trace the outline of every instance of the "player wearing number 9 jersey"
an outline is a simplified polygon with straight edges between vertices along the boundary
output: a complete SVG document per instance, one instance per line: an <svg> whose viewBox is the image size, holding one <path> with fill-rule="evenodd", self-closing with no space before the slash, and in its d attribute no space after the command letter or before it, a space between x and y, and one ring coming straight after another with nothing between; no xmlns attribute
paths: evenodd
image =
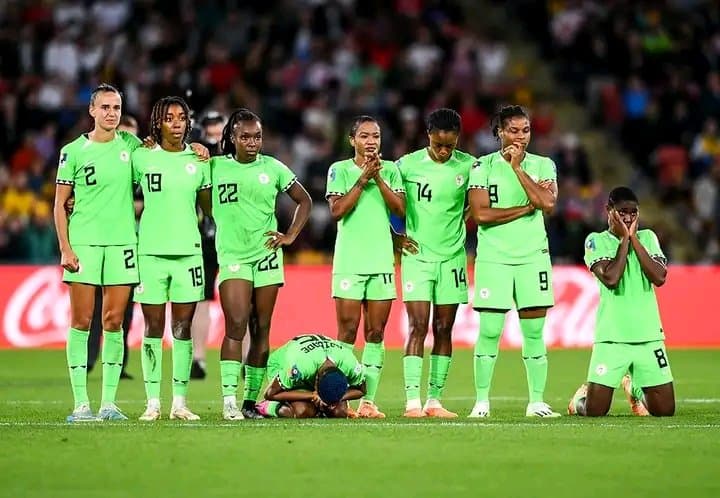
<svg viewBox="0 0 720 498"><path fill-rule="evenodd" d="M190 111L184 100L178 97L165 97L156 102L152 111L150 123L150 134L158 145L152 149L137 149L132 156L134 181L143 189L144 206L139 225L138 261L141 281L135 290L134 299L141 304L145 322L145 331L142 350L142 364L148 405L140 420L153 421L160 417L160 389L162 373L162 340L165 327L166 303L171 302L171 329L173 337L173 398L170 419L195 420L200 418L188 409L186 402L192 357L191 323L196 303L203 299L204 281L200 234L197 221L196 202L209 207L210 174L208 162L200 162L186 142L190 129Z"/></svg>
<svg viewBox="0 0 720 498"><path fill-rule="evenodd" d="M275 158L260 153L262 145L262 125L259 117L247 109L239 109L231 115L223 131L221 145L224 156L215 157L211 159L212 193L212 212L216 225L216 245L219 267L219 295L225 319L225 336L222 343L220 364L223 401L223 416L227 421L248 418L262 418L255 407L265 374L269 351L269 334L271 320L279 288L284 282L282 246L292 244L308 220L312 204L311 198L290 169ZM278 232L275 210L277 194L285 192L298 204L291 225L285 234ZM250 342L245 369L244 401L240 411L237 405L236 396L242 365L242 340L249 324Z"/></svg>
<svg viewBox="0 0 720 498"><path fill-rule="evenodd" d="M506 314L514 305L518 309L523 337L522 354L527 374L529 401L526 410L526 416L558 417L543 400L547 374L547 359L543 331L547 309L553 305L551 266L543 213L554 208L557 195L555 166L551 159L526 152L531 136L530 122L527 113L519 106L507 106L500 109L493 120L493 133L501 142L500 151L481 157L472 169L469 187L469 202L472 216L478 224L477 251L475 266L475 292L473 307L480 312L480 329L475 348L474 362L476 403L469 417L485 417L489 415L489 391Z"/></svg>
<svg viewBox="0 0 720 498"><path fill-rule="evenodd" d="M407 402L405 416L410 417L430 416L449 418L458 416L443 408L440 401L449 369L452 350L451 334L459 303L467 303L466 255L465 248L466 235L464 215L467 185L473 157L456 149L461 126L460 116L452 109L438 109L430 114L427 119L428 147L406 155L397 161L406 193L406 225L408 238L417 244L411 254L403 254L401 265L403 296L408 314L409 334L404 357L404 377ZM434 307L432 324L434 343L430 359L428 399L423 409L420 399L420 388L425 340L430 319L431 303Z"/></svg>

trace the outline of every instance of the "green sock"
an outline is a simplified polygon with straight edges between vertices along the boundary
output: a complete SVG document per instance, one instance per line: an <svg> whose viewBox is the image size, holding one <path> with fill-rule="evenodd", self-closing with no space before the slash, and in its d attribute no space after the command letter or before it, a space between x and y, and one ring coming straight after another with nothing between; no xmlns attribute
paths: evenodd
<svg viewBox="0 0 720 498"><path fill-rule="evenodd" d="M102 364L103 364L102 387L102 405L115 402L117 390L123 363L124 350L123 341L123 330L118 331L103 331Z"/></svg>
<svg viewBox="0 0 720 498"><path fill-rule="evenodd" d="M267 413L270 417L277 418L278 416L278 410L280 406L281 402L275 401L269 401L267 404Z"/></svg>
<svg viewBox="0 0 720 498"><path fill-rule="evenodd" d="M545 321L545 317L540 318L524 319L520 318L520 325L523 335L522 355L526 369L530 403L543 401L548 369L547 352L543 337L543 329Z"/></svg>
<svg viewBox="0 0 720 498"><path fill-rule="evenodd" d="M143 337L141 361L146 394L147 399L160 399L160 389L162 377L162 356L163 352L162 345L162 338L157 338Z"/></svg>
<svg viewBox="0 0 720 498"><path fill-rule="evenodd" d="M257 398L258 398L266 372L266 367L255 367L245 364L245 379L243 401L257 402Z"/></svg>
<svg viewBox="0 0 720 498"><path fill-rule="evenodd" d="M420 385L422 374L423 358L418 356L405 356L403 359L403 367L406 396L407 401L416 400L420 400Z"/></svg>
<svg viewBox="0 0 720 498"><path fill-rule="evenodd" d="M374 402L378 387L383 366L385 354L385 350L384 343L366 343L363 352L361 361L365 368L366 384L366 393L363 399Z"/></svg>
<svg viewBox="0 0 720 498"><path fill-rule="evenodd" d="M75 407L89 402L87 391L87 363L89 331L83 331L70 327L66 345L66 354L69 374Z"/></svg>
<svg viewBox="0 0 720 498"><path fill-rule="evenodd" d="M499 344L505 320L505 312L480 312L480 324L478 337L474 349L474 376L476 396L476 401L489 401L489 393L495 365L499 351Z"/></svg>
<svg viewBox="0 0 720 498"><path fill-rule="evenodd" d="M451 357L444 355L430 355L430 369L428 393L428 399L440 400L445 387L451 361Z"/></svg>
<svg viewBox="0 0 720 498"><path fill-rule="evenodd" d="M220 367L222 391L222 396L235 396L237 392L242 364L241 362L233 360L220 360Z"/></svg>
<svg viewBox="0 0 720 498"><path fill-rule="evenodd" d="M188 387L192 362L193 347L191 339L184 340L173 338L173 349L172 353L173 369L173 396L187 396Z"/></svg>

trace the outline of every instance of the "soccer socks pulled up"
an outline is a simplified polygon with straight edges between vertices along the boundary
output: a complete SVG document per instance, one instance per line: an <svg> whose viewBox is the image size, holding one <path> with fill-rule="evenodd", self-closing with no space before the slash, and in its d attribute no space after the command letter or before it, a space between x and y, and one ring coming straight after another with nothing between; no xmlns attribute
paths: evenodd
<svg viewBox="0 0 720 498"><path fill-rule="evenodd" d="M173 397L180 397L185 398L187 394L192 362L193 347L191 339L184 340L173 337L173 349L172 353L173 369Z"/></svg>
<svg viewBox="0 0 720 498"><path fill-rule="evenodd" d="M157 338L143 337L141 361L146 394L147 400L159 400L160 396L160 389L162 377L162 338Z"/></svg>
<svg viewBox="0 0 720 498"><path fill-rule="evenodd" d="M89 331L83 331L70 327L66 345L66 354L69 374L74 401L76 409L80 405L89 403L87 391L87 367L88 347Z"/></svg>
<svg viewBox="0 0 720 498"><path fill-rule="evenodd" d="M102 406L115 402L118 385L122 368L124 352L123 339L123 330L118 331L103 331L102 362L103 366L102 385Z"/></svg>
<svg viewBox="0 0 720 498"><path fill-rule="evenodd" d="M403 359L403 370L406 396L408 408L421 408L420 395L420 385L422 374L423 358L418 356L405 356Z"/></svg>
<svg viewBox="0 0 720 498"><path fill-rule="evenodd" d="M241 362L233 360L220 360L220 368L222 392L223 397L230 396L236 396L242 366Z"/></svg>
<svg viewBox="0 0 720 498"><path fill-rule="evenodd" d="M385 354L385 350L384 343L366 343L363 352L361 361L365 368L366 384L366 393L363 399L369 401L374 402L378 387L383 366Z"/></svg>
<svg viewBox="0 0 720 498"><path fill-rule="evenodd" d="M474 376L476 395L476 401L489 401L489 394L495 365L499 351L499 343L505 320L505 312L481 312L479 317L480 321L480 325L478 337L474 349Z"/></svg>
<svg viewBox="0 0 720 498"><path fill-rule="evenodd" d="M428 400L440 401L444 390L451 362L451 357L443 355L430 355L430 369L428 389Z"/></svg>
<svg viewBox="0 0 720 498"><path fill-rule="evenodd" d="M257 401L266 371L266 367L255 367L245 364L245 378L243 402L244 404L249 402L253 406Z"/></svg>
<svg viewBox="0 0 720 498"><path fill-rule="evenodd" d="M547 352L543 337L543 329L545 322L545 317L539 318L520 318L520 326L523 336L522 355L526 370L530 403L543 401L548 369Z"/></svg>

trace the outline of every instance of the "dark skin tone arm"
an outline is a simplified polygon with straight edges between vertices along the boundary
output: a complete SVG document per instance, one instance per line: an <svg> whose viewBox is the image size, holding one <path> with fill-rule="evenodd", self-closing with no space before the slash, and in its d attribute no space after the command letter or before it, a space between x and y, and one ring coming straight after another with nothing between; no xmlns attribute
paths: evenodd
<svg viewBox="0 0 720 498"><path fill-rule="evenodd" d="M378 174L381 168L380 164L376 161L368 160L361 165L363 171L356 182L347 193L341 196L330 196L328 200L332 218L337 221L352 211L355 207L358 201L369 181ZM404 215L404 198L403 200L403 217ZM395 195L391 190L391 195Z"/></svg>
<svg viewBox="0 0 720 498"><path fill-rule="evenodd" d="M380 171L379 169L374 177L384 201L392 213L399 217L404 218L405 216L405 198L404 194L398 193L393 191L388 184L384 181L380 175ZM376 160L379 165L379 159L376 155Z"/></svg>
<svg viewBox="0 0 720 498"><path fill-rule="evenodd" d="M203 212L205 216L209 217L213 216L212 215L211 188L199 190L197 196L198 203Z"/></svg>
<svg viewBox="0 0 720 498"><path fill-rule="evenodd" d="M292 390L288 391L283 389L277 379L274 379L272 383L267 388L264 395L265 399L272 401L284 401L288 402L301 401L312 401L317 397L317 393L311 391L301 390Z"/></svg>
<svg viewBox="0 0 720 498"><path fill-rule="evenodd" d="M366 383L364 382L358 386L350 386L348 390L343 397L341 401L347 401L359 399L366 394Z"/></svg>
<svg viewBox="0 0 720 498"><path fill-rule="evenodd" d="M274 231L269 231L264 234L269 237L265 245L268 249L276 249L293 243L308 220L312 206L312 201L309 195L305 189L300 183L296 181L287 192L291 199L296 202L297 206L293 216L292 223L285 234Z"/></svg>
<svg viewBox="0 0 720 498"><path fill-rule="evenodd" d="M635 231L630 236L630 243L639 260L642 271L654 286L660 287L665 284L667 273L667 268L660 262L652 258L639 240Z"/></svg>
<svg viewBox="0 0 720 498"><path fill-rule="evenodd" d="M484 189L471 189L469 192L469 204L471 217L480 225L497 225L507 223L532 213L536 208L531 204L507 208L494 208L490 207L490 201L489 192Z"/></svg>
<svg viewBox="0 0 720 498"><path fill-rule="evenodd" d="M525 191L532 205L538 209L540 209L547 213L551 213L555 207L557 196L557 187L554 182L540 184L535 182L521 167L521 162L525 154L525 149L523 145L514 144L505 148L503 152L504 156L510 155L510 164L521 185Z"/></svg>
<svg viewBox="0 0 720 498"><path fill-rule="evenodd" d="M612 261L601 261L595 264L591 269L600 281L608 288L613 289L617 287L625 270L630 246L630 235L637 225L637 219L633 223L629 229L625 224L615 210L609 212L611 231L621 238L620 244L617 250L615 257Z"/></svg>

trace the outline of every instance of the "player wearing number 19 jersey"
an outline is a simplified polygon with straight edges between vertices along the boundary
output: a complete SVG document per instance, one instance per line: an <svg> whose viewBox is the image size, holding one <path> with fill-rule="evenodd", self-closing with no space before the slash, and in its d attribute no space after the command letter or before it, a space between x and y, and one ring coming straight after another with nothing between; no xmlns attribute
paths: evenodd
<svg viewBox="0 0 720 498"><path fill-rule="evenodd" d="M221 146L225 155L211 159L212 189L212 211L216 224L216 246L219 262L219 293L225 320L225 336L222 343L220 364L223 400L223 417L228 420L247 418L262 418L255 408L265 374L269 350L270 324L278 292L284 281L282 247L293 243L308 219L312 205L309 195L290 169L275 158L261 154L262 142L262 125L259 117L247 109L239 109L231 115L223 131ZM277 195L285 191L297 205L293 220L286 234L278 232L275 208ZM237 408L236 394L242 366L242 340L249 325L250 342L245 369L244 401L241 410Z"/></svg>
<svg viewBox="0 0 720 498"><path fill-rule="evenodd" d="M476 401L470 417L485 417L489 415L489 390L506 313L515 305L518 310L523 338L522 354L527 374L529 401L526 411L526 416L559 417L543 400L547 374L547 359L543 331L547 309L553 305L551 266L546 232L542 212L552 210L556 200L556 174L554 164L551 159L525 152L530 140L530 121L524 110L518 106L506 106L499 111L494 120L493 132L501 140L501 150L480 158L471 173L469 199L471 212L478 224L477 251L475 266L475 292L473 307L480 312L480 330L476 344L474 361Z"/></svg>
<svg viewBox="0 0 720 498"><path fill-rule="evenodd" d="M171 302L173 345L173 398L170 419L193 420L200 419L185 406L192 358L191 323L196 304L203 296L203 270L200 235L197 222L196 205L198 197L206 196L205 205L209 204L210 175L208 163L199 161L186 142L190 129L189 119L190 111L184 100L178 97L164 97L154 105L151 117L151 135L158 145L153 149L137 149L132 157L134 180L142 189L145 204L140 221L138 242L140 283L135 290L135 301L141 303L146 326L142 352L142 363L147 399L147 409L139 419L146 421L157 420L160 416L160 386L162 374L162 340L165 327L166 303Z"/></svg>
<svg viewBox="0 0 720 498"><path fill-rule="evenodd" d="M405 417L431 416L449 418L458 416L442 407L440 401L449 369L452 350L451 334L459 303L467 303L466 255L465 248L466 235L464 215L467 184L474 157L456 149L461 126L460 116L452 109L439 109L430 114L427 121L428 147L404 156L397 161L406 192L406 220L407 236L415 242L417 250L415 254L403 254L401 267L403 295L407 310L410 330L404 356L404 376L407 401ZM423 409L420 399L420 387L425 339L430 321L431 303L434 307L432 324L434 343L430 359L428 399Z"/></svg>

